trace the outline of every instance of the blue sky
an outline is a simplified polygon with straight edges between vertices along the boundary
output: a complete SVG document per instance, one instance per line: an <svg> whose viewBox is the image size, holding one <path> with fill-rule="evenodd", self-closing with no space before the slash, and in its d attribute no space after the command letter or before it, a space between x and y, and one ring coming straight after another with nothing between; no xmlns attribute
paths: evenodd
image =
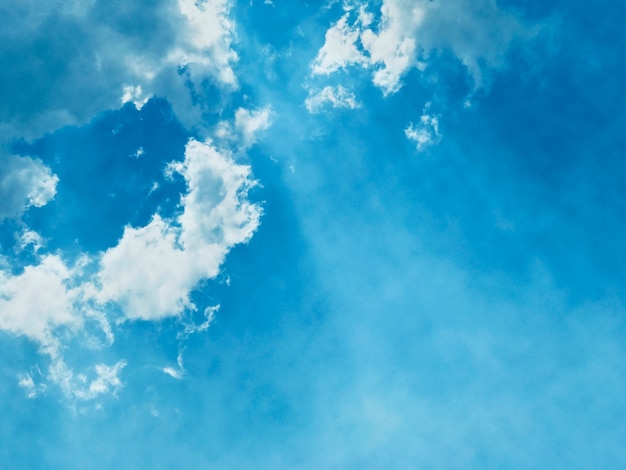
<svg viewBox="0 0 626 470"><path fill-rule="evenodd" d="M191 0L26 2L0 4L0 75L0 460L2 468L373 468L621 468L626 466L626 294L625 111L623 6L614 2L492 0L270 1Z"/></svg>

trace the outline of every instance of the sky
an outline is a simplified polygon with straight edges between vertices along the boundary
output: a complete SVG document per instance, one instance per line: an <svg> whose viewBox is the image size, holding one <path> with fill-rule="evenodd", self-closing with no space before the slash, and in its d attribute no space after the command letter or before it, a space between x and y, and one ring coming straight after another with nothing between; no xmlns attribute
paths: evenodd
<svg viewBox="0 0 626 470"><path fill-rule="evenodd" d="M88 468L309 469L626 468L626 166L625 3L570 0L309 0L133 0L0 0L0 339L0 468L83 469Z"/></svg>

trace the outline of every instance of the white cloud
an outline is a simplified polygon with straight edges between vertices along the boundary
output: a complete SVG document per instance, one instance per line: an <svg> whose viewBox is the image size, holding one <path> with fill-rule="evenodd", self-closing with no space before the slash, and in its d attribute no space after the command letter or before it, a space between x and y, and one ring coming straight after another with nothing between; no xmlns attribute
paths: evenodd
<svg viewBox="0 0 626 470"><path fill-rule="evenodd" d="M381 10L382 15L380 32L376 33L369 29L365 29L360 36L364 48L368 53L371 63L374 67L373 82L383 90L385 94L392 93L399 89L401 76L410 68L414 66L422 66L416 59L415 55L416 49L416 40L414 33L424 19L424 10L410 4L401 4L397 2L389 1L383 3Z"/></svg>
<svg viewBox="0 0 626 470"><path fill-rule="evenodd" d="M430 103L427 103L420 118L419 124L410 123L405 130L405 134L408 139L416 143L416 147L418 151L423 151L426 147L437 144L441 139L441 135L439 129L439 120L438 116L426 113L430 107Z"/></svg>
<svg viewBox="0 0 626 470"><path fill-rule="evenodd" d="M56 186L59 179L39 160L28 157L14 156L0 157L0 219L18 217L31 206L39 207L43 206L53 198L56 192Z"/></svg>
<svg viewBox="0 0 626 470"><path fill-rule="evenodd" d="M0 329L19 335L25 336L38 343L41 351L49 356L51 360L48 372L48 379L60 386L67 396L82 400L88 400L102 394L117 390L122 384L116 376L126 363L122 361L113 366L99 364L95 366L95 378L90 381L83 375L74 373L65 363L62 356L63 345L61 339L65 335L80 332L87 320L95 320L97 325L101 327L108 340L112 343L112 334L107 319L93 311L93 307L84 298L81 286L70 287L81 277L80 264L70 269L58 255L46 255L41 257L38 265L26 266L22 274L12 275L7 271L0 271ZM30 374L20 374L18 385L25 389L29 398L34 398L46 391L47 386L46 382L36 383ZM63 333L56 334L61 328Z"/></svg>
<svg viewBox="0 0 626 470"><path fill-rule="evenodd" d="M201 126L202 109L208 104L202 101L201 85L206 80L231 90L238 85L232 66L239 59L232 46L235 36L234 22L230 18L230 0L160 0L152 2L128 2L124 0L51 2L44 0L21 0L19 8L4 9L4 25L0 32L0 40L4 46L0 52L0 62L11 65L0 70L0 80L4 85L0 97L0 142L8 142L17 137L31 139L67 124L80 124L86 122L99 112L119 107L120 100L141 106L151 95L163 96L171 102L175 111L188 127ZM196 100L192 101L189 87L195 87Z"/></svg>
<svg viewBox="0 0 626 470"><path fill-rule="evenodd" d="M150 96L145 96L140 85L136 86L128 85L123 86L123 93L120 101L124 104L130 102L134 104L137 109L141 109L145 103L149 100Z"/></svg>
<svg viewBox="0 0 626 470"><path fill-rule="evenodd" d="M122 370L127 364L125 360L120 360L114 365L110 366L103 364L96 364L92 369L91 378L84 374L76 374L68 367L62 359L58 358L53 358L53 362L50 368L50 379L61 386L61 388L69 398L82 401L94 399L101 395L108 394L116 394L124 386L119 376Z"/></svg>
<svg viewBox="0 0 626 470"><path fill-rule="evenodd" d="M95 298L103 303L111 301L120 305L128 317L145 319L158 318L168 313L176 313L189 306L188 293L191 273L185 268L188 258L183 250L178 246L177 231L156 215L147 226L138 228L126 227L122 238L118 244L106 252L101 261L101 271L98 279L102 286Z"/></svg>
<svg viewBox="0 0 626 470"><path fill-rule="evenodd" d="M87 394L92 398L98 395L111 392L115 393L122 387L122 383L118 376L121 371L126 365L126 361L122 360L112 366L108 366L104 364L98 364L95 366L96 378L91 381L87 390Z"/></svg>
<svg viewBox="0 0 626 470"><path fill-rule="evenodd" d="M73 305L77 299L78 293L77 289L68 288L68 283L73 276L72 272L61 259L58 255L46 255L41 258L39 265L27 266L21 274L13 275L5 271L0 271L0 329L29 337L38 341L45 347L51 347L53 342L51 332L56 326L78 326L81 321L74 311Z"/></svg>
<svg viewBox="0 0 626 470"><path fill-rule="evenodd" d="M325 36L325 43L318 53L312 64L312 73L315 75L327 75L352 65L359 64L367 64L368 60L359 49L357 43L360 35L359 24L352 25L348 24L349 16L347 12L340 20L329 28Z"/></svg>
<svg viewBox="0 0 626 470"><path fill-rule="evenodd" d="M219 310L220 306L218 303L218 305L205 308L204 313L205 321L199 324L195 323L184 323L184 329L179 335L179 337L186 337L192 334L204 331L208 329L214 321L216 312Z"/></svg>
<svg viewBox="0 0 626 470"><path fill-rule="evenodd" d="M47 388L45 384L36 384L31 374L26 373L18 375L18 386L25 390L28 398L32 399L37 397L45 392Z"/></svg>
<svg viewBox="0 0 626 470"><path fill-rule="evenodd" d="M172 56L178 63L191 66L192 75L199 78L209 75L215 75L221 82L233 86L237 86L237 80L231 65L238 60L237 54L231 47L235 32L234 23L229 19L230 0L179 0L178 4L181 12L187 20L185 28L180 34L184 38L181 46L173 52Z"/></svg>
<svg viewBox="0 0 626 470"><path fill-rule="evenodd" d="M185 374L184 364L183 363L182 352L179 352L177 359L177 369L169 366L162 368L162 372L166 374L175 379L179 380L183 378Z"/></svg>
<svg viewBox="0 0 626 470"><path fill-rule="evenodd" d="M183 378L181 372L169 366L162 369L163 373L164 373L175 379L179 380Z"/></svg>
<svg viewBox="0 0 626 470"><path fill-rule="evenodd" d="M257 110L251 110L243 108L238 108L235 113L235 117L234 122L226 121L219 122L215 130L214 135L218 144L228 147L234 146L240 153L247 150L257 142L258 134L268 129L271 125L272 113L271 108L267 107Z"/></svg>
<svg viewBox="0 0 626 470"><path fill-rule="evenodd" d="M305 105L308 111L312 113L319 112L326 104L330 104L334 108L342 108L355 109L360 107L353 92L349 91L341 85L335 87L327 86L325 87L317 93L310 93L308 97L305 101Z"/></svg>
<svg viewBox="0 0 626 470"><path fill-rule="evenodd" d="M257 134L268 129L271 123L271 112L269 108L265 108L260 110L250 110L243 108L238 108L235 114L235 127L240 133L240 134L243 139L243 145L246 149L256 143Z"/></svg>
<svg viewBox="0 0 626 470"><path fill-rule="evenodd" d="M252 178L251 167L236 162L231 151L217 149L211 141L201 142L191 139L186 146L184 161L170 163L167 171L179 173L186 181L187 191L180 197L181 215L171 220L161 218L157 213L145 227L126 227L121 238L115 246L98 255L83 255L71 266L63 258L62 253L39 254L43 241L37 232L25 228L20 239L20 250L32 245L37 261L17 274L12 273L8 263L0 263L0 329L30 338L38 344L42 353L47 354L51 360L47 378L61 387L67 396L79 400L89 400L106 393L113 393L122 386L118 376L125 363L121 361L114 366L96 365L89 376L75 372L64 362L63 351L66 338L80 334L86 334L88 346L99 348L111 344L114 339L110 324L111 314L123 320L155 320L170 316L179 316L186 309L195 309L188 295L200 281L216 277L227 254L234 245L248 241L259 225L262 211L260 206L248 201L248 191L258 183ZM269 112L239 110L231 129L238 129L242 149L255 141L255 134L269 126ZM208 328L219 305L205 309L206 321L199 325L184 325L186 335ZM18 380L28 394L36 393L40 386L23 374ZM88 324L94 324L104 334L105 342L89 337L86 330Z"/></svg>
<svg viewBox="0 0 626 470"><path fill-rule="evenodd" d="M35 252L39 251L44 244L43 238L36 232L27 228L25 228L19 236L18 240L19 244L18 243L19 250L24 250L28 247L32 247Z"/></svg>
<svg viewBox="0 0 626 470"><path fill-rule="evenodd" d="M383 0L380 10L380 20L370 28L371 18L362 7L355 18L354 9L345 8L349 11L327 30L324 44L311 65L313 75L329 74L350 66L357 65L371 70L373 83L382 89L385 94L393 93L401 89L403 76L412 68L424 69L430 56L437 51L451 50L467 68L474 80L476 89L483 85L485 70L501 66L510 44L516 39L528 39L536 32L537 28L525 26L511 14L499 8L495 0L481 0L469 2L461 0L445 2L425 0Z"/></svg>
<svg viewBox="0 0 626 470"><path fill-rule="evenodd" d="M251 178L250 166L236 164L232 158L217 151L210 142L191 141L186 146L185 161L171 164L171 170L180 173L187 183L188 191L181 199L183 213L175 220L167 221L156 215L147 226L138 228L127 227L119 243L104 253L97 279L98 288L94 296L99 303L114 302L122 307L125 317L129 319L155 319L179 314L186 308L194 308L189 299L189 293L200 280L215 278L228 251L236 244L247 242L260 223L261 207L246 200L248 190L256 184Z"/></svg>

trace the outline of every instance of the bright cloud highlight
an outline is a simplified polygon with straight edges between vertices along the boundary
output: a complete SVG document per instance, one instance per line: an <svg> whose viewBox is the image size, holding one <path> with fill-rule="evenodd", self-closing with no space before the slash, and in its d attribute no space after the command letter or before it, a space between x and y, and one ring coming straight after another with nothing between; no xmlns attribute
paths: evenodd
<svg viewBox="0 0 626 470"><path fill-rule="evenodd" d="M248 190L256 184L251 178L250 167L237 164L227 155L222 155L211 144L191 140L187 146L184 161L170 165L170 170L182 174L190 191L180 200L184 211L175 221L166 221L156 214L147 226L138 228L127 227L118 245L106 251L101 259L101 270L97 277L100 287L94 297L101 303L114 302L122 307L126 318L148 320L178 314L185 308L193 307L188 298L189 293L200 280L214 278L218 273L225 256L232 246L248 241L260 223L261 207L246 200Z"/></svg>

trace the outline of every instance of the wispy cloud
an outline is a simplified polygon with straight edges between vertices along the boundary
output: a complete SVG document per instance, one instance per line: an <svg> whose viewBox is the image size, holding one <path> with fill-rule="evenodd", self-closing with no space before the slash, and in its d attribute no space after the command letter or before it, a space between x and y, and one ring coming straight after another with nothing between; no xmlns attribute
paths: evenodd
<svg viewBox="0 0 626 470"><path fill-rule="evenodd" d="M423 151L428 147L439 143L441 136L439 129L439 117L436 115L426 113L430 108L430 103L427 103L420 118L419 122L415 124L411 122L405 129L405 134L408 139L416 143L416 147L418 151Z"/></svg>
<svg viewBox="0 0 626 470"><path fill-rule="evenodd" d="M305 106L309 112L314 113L321 111L325 105L329 105L335 108L340 108L355 109L361 106L353 92L350 91L341 85L335 87L327 86L316 93L309 93L309 95L305 101Z"/></svg>

